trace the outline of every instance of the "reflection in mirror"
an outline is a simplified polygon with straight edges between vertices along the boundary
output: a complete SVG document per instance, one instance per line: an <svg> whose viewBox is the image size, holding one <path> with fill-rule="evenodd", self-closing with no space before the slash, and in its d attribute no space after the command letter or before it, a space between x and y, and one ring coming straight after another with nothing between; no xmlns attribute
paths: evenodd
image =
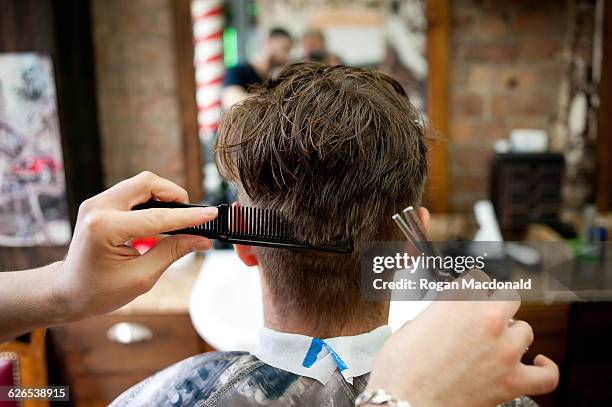
<svg viewBox="0 0 612 407"><path fill-rule="evenodd" d="M426 116L426 89L428 65L426 56L427 24L424 0L401 1L397 0L314 0L247 0L194 0L191 5L194 25L196 77L197 85L198 118L205 159L205 188L207 201L215 204L235 199L230 187L222 181L216 169L212 155L216 131L222 111L248 95L249 86L262 82L276 73L286 63L303 60L319 61L332 65L341 64L382 70L400 82L408 94L412 103Z"/></svg>

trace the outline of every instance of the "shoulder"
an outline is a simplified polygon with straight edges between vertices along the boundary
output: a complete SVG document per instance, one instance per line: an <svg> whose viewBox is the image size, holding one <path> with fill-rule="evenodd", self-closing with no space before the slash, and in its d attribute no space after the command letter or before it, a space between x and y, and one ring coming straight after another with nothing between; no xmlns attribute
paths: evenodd
<svg viewBox="0 0 612 407"><path fill-rule="evenodd" d="M539 406L535 401L528 397L522 396L498 406L499 407L537 407Z"/></svg>
<svg viewBox="0 0 612 407"><path fill-rule="evenodd" d="M353 407L356 394L362 391L367 382L367 377L354 378L354 385L348 384L339 372L335 371L325 386L316 380L277 368L259 361L256 368L245 369L217 390L206 402L202 403L202 407L222 407L245 406L308 407L312 406L331 407Z"/></svg>
<svg viewBox="0 0 612 407"><path fill-rule="evenodd" d="M258 359L246 352L209 352L191 357L168 367L127 390L110 405L115 406L154 406L179 405L184 406L195 405L197 401L207 400L213 394L229 379L245 369L257 364Z"/></svg>
<svg viewBox="0 0 612 407"><path fill-rule="evenodd" d="M233 67L226 70L224 78L224 83L223 81L224 86L240 85L242 86L247 78L249 72L248 66L244 65L238 65Z"/></svg>
<svg viewBox="0 0 612 407"><path fill-rule="evenodd" d="M230 68L225 72L223 84L225 87L232 86L240 86L246 89L247 88L252 85L257 84L263 82L259 75L251 65L247 63L247 64L240 65Z"/></svg>

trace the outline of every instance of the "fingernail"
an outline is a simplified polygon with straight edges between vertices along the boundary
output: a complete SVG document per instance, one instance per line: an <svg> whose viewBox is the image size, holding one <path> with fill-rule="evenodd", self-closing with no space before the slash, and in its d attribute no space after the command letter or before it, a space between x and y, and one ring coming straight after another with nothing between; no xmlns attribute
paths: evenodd
<svg viewBox="0 0 612 407"><path fill-rule="evenodd" d="M202 215L205 217L216 217L218 213L218 208L213 206L209 207L205 207L201 209Z"/></svg>

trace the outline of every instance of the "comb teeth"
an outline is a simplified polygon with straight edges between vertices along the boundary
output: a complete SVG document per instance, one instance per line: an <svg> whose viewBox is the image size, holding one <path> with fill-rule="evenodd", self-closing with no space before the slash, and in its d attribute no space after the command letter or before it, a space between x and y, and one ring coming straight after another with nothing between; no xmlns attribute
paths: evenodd
<svg viewBox="0 0 612 407"><path fill-rule="evenodd" d="M221 205L219 208L219 214L217 218L211 221L193 227L188 229L197 230L206 234L224 235L228 237L245 238L250 237L270 239L275 239L284 241L288 240L297 242L297 240L292 238L289 233L290 229L287 222L276 212L272 210L249 207L244 207Z"/></svg>
<svg viewBox="0 0 612 407"><path fill-rule="evenodd" d="M218 206L218 216L214 220L195 226L166 232L166 234L179 234L184 233L197 235L219 240L228 243L263 246L288 249L309 250L316 250L340 253L348 253L353 250L351 243L333 243L326 245L311 246L296 239L290 224L278 211L258 208L231 206L224 204ZM155 208L183 208L200 206L171 202L164 202L152 200L135 206L132 210L141 210Z"/></svg>
<svg viewBox="0 0 612 407"><path fill-rule="evenodd" d="M248 207L230 206L227 211L227 217L223 217L220 210L219 218L223 222L227 222L219 229L211 229L217 232L222 232L229 237L257 237L269 239L288 240L292 240L288 234L282 232L288 232L289 230L287 223L278 213L268 209L264 209ZM214 220L202 225L205 229L210 224L215 222Z"/></svg>

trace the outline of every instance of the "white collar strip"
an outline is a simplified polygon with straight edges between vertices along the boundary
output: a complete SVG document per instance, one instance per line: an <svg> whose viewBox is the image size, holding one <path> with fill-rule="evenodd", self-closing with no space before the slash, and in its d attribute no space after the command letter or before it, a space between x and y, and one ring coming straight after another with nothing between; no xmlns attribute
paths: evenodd
<svg viewBox="0 0 612 407"><path fill-rule="evenodd" d="M261 328L259 336L259 348L253 354L263 362L277 368L302 376L313 378L325 385L333 375L334 371L338 369L346 381L352 384L354 378L370 372L374 358L384 343L392 333L388 326L382 326L369 332L360 335L329 338L323 340L302 335L278 332L267 328Z"/></svg>

